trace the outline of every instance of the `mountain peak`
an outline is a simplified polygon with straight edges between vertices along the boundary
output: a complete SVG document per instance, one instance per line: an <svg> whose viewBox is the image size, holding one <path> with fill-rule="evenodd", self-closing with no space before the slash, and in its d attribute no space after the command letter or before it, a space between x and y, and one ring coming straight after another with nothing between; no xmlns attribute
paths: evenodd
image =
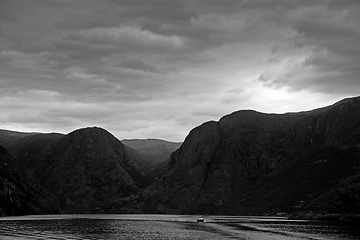
<svg viewBox="0 0 360 240"><path fill-rule="evenodd" d="M73 136L79 137L80 135L93 136L109 136L109 135L113 136L111 133L104 129L103 128L94 126L95 127L88 127L82 128L75 130L67 135L71 136L75 135Z"/></svg>
<svg viewBox="0 0 360 240"><path fill-rule="evenodd" d="M39 178L40 183L50 191L55 191L59 197L64 212L75 212L79 213L98 212L104 211L112 201L118 198L125 197L138 192L145 182L149 182L149 178L141 172L136 164L127 153L126 149L122 143L106 130L96 127L90 127L76 130L62 137L51 147L32 158L28 166L34 169L35 173Z"/></svg>

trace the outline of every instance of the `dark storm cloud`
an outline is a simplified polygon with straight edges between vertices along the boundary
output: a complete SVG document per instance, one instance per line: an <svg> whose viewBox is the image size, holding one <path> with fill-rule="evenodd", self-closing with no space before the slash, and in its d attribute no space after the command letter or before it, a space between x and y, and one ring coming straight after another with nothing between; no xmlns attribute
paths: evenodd
<svg viewBox="0 0 360 240"><path fill-rule="evenodd" d="M0 106L4 113L0 118L3 126L41 129L42 123L48 129L65 131L86 125L103 125L118 134L131 134L123 137L141 136L154 137L168 136L171 131L179 141L192 127L210 119L216 120L224 114L243 108L259 107L267 111L279 109L295 111L290 107L301 108L295 97L304 98L303 92L311 100L321 95L324 103L337 97L357 94L360 89L359 73L360 57L360 5L359 1L322 0L318 1L258 0L155 0L151 1L129 0L0 0ZM281 98L293 99L286 107ZM27 120L21 120L28 114ZM175 134L183 134L179 138Z"/></svg>

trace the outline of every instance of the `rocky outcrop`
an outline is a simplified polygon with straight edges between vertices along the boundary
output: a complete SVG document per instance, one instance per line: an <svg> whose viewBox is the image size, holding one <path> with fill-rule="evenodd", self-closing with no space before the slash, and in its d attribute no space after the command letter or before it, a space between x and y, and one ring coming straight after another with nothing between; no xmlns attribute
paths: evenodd
<svg viewBox="0 0 360 240"><path fill-rule="evenodd" d="M328 107L307 112L280 114L266 114L248 110L235 112L222 118L219 122L208 122L192 130L180 148L171 155L167 174L144 192L145 200L144 210L150 212L172 212L189 213L194 212L235 214L262 213L272 211L290 211L300 207L302 203L330 190L342 179L354 175L359 171L360 151L360 97L344 100Z"/></svg>
<svg viewBox="0 0 360 240"><path fill-rule="evenodd" d="M62 137L52 145L32 158L24 162L26 166L34 170L40 184L53 193L57 195L61 203L62 211L68 213L96 213L109 212L111 208L111 203L119 199L127 197L138 192L141 188L146 186L151 182L151 178L142 172L136 161L129 156L123 144L107 131L103 129L94 127L90 128L80 129ZM117 211L117 209L112 209L112 211Z"/></svg>
<svg viewBox="0 0 360 240"><path fill-rule="evenodd" d="M43 213L52 214L59 213L58 202L48 194L46 190L40 187L25 168L0 145L0 216L34 214L45 214Z"/></svg>

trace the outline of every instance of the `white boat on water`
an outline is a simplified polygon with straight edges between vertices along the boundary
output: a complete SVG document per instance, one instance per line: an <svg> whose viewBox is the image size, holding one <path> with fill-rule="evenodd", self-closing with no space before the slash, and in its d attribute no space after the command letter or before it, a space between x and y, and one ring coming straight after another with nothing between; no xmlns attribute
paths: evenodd
<svg viewBox="0 0 360 240"><path fill-rule="evenodd" d="M204 220L200 215L197 219L197 222L204 222Z"/></svg>

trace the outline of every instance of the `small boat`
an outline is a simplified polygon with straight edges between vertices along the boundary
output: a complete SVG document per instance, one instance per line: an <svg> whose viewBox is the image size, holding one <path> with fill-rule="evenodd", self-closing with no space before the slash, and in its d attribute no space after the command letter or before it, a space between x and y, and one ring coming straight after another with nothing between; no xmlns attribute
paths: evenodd
<svg viewBox="0 0 360 240"><path fill-rule="evenodd" d="M200 215L197 219L197 222L204 222L204 220Z"/></svg>

